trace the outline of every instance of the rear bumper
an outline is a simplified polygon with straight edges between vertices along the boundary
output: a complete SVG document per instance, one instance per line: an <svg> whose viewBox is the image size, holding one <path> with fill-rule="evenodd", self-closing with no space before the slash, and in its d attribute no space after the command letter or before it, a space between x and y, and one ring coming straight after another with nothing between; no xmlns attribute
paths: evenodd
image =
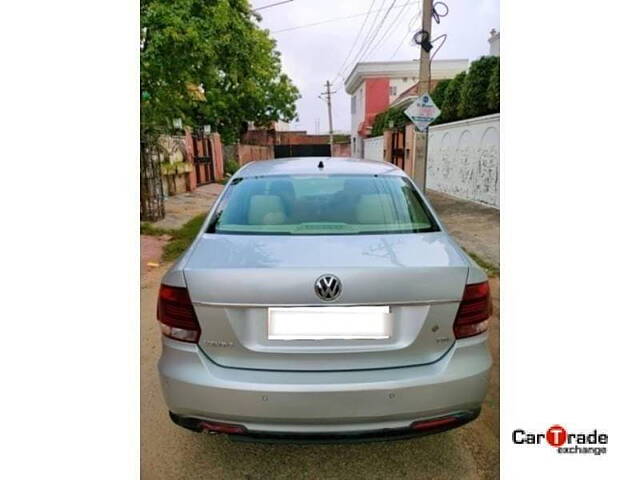
<svg viewBox="0 0 640 480"><path fill-rule="evenodd" d="M163 338L163 352L158 365L164 398L170 411L178 418L208 420L243 425L249 437L290 438L292 434L301 438L361 437L394 436L393 432L412 436L419 433L408 431L410 425L416 421L453 415L462 420L458 424L448 424L446 430L464 423L476 417L486 393L491 360L487 347L487 333L457 342L443 359L432 365L388 369L330 372L260 371L221 368L206 358L197 346Z"/></svg>
<svg viewBox="0 0 640 480"><path fill-rule="evenodd" d="M408 427L390 428L371 430L328 432L282 432L246 430L231 434L232 440L242 442L271 443L295 443L299 444L318 443L356 443L407 439L442 432L459 427L475 419L480 414L480 409L465 412L461 412L452 417L447 417L435 421L435 425L423 429L415 428L416 422ZM184 417L170 412L170 417L173 422L182 427L196 432L221 433L207 429L206 422L193 417Z"/></svg>

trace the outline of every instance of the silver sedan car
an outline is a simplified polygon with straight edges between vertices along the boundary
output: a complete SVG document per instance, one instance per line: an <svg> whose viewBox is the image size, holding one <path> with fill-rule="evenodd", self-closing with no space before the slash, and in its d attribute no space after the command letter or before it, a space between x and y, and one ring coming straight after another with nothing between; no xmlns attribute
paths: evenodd
<svg viewBox="0 0 640 480"><path fill-rule="evenodd" d="M230 434L234 439L256 441L338 441L401 438L453 429L477 417L487 389L491 360L487 345L491 299L486 275L447 233L429 203L403 171L388 163L355 159L315 157L262 161L244 166L230 180L191 246L164 276L159 294L158 318L163 336L163 351L158 365L164 397L173 422L193 431Z"/></svg>

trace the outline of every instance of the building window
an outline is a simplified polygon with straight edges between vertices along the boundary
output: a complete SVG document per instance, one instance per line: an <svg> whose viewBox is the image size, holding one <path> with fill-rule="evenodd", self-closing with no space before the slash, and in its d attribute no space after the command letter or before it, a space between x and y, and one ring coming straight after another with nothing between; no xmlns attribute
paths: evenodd
<svg viewBox="0 0 640 480"><path fill-rule="evenodd" d="M396 96L397 94L397 87L395 86L390 86L389 89L389 95L392 96Z"/></svg>

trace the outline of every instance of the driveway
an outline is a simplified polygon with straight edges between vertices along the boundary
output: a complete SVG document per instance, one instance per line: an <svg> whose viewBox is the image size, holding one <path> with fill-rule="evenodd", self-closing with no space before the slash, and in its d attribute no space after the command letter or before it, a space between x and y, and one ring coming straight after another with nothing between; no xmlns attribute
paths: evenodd
<svg viewBox="0 0 640 480"><path fill-rule="evenodd" d="M500 266L499 238L500 230L499 226L500 220L500 210L476 203L463 200L432 190L427 190L427 196L448 230L456 239L461 246L469 251L474 253L483 259L496 266Z"/></svg>
<svg viewBox="0 0 640 480"><path fill-rule="evenodd" d="M168 265L143 271L141 289L141 471L144 479L388 479L495 479L499 477L499 277L491 280L495 314L490 324L490 347L494 361L488 394L480 417L464 427L445 433L404 441L340 445L273 445L234 443L226 437L192 433L176 426L170 421L162 397L155 366L160 354L160 335L155 318L155 303L160 280ZM487 218L500 219L494 212L481 210L479 216L470 214L477 206L459 205L455 199L435 197L430 194L431 199L448 227L467 249L479 254L484 250L497 253L497 246L487 246L482 243L496 236L490 231L498 227L495 221L487 226ZM457 221L455 211L464 212Z"/></svg>
<svg viewBox="0 0 640 480"><path fill-rule="evenodd" d="M182 225L195 216L202 213L208 212L215 200L224 188L224 185L212 183L198 187L192 192L185 193L169 197L165 201L165 218L152 224L154 227L172 230L179 229Z"/></svg>

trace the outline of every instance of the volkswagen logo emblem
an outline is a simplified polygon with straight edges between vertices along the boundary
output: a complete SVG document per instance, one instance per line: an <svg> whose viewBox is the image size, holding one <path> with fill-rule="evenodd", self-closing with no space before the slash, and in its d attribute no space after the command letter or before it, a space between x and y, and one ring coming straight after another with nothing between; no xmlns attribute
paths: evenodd
<svg viewBox="0 0 640 480"><path fill-rule="evenodd" d="M329 274L325 274L316 279L314 287L316 294L321 300L330 301L337 299L340 295L342 291L342 285L340 280L336 276Z"/></svg>

